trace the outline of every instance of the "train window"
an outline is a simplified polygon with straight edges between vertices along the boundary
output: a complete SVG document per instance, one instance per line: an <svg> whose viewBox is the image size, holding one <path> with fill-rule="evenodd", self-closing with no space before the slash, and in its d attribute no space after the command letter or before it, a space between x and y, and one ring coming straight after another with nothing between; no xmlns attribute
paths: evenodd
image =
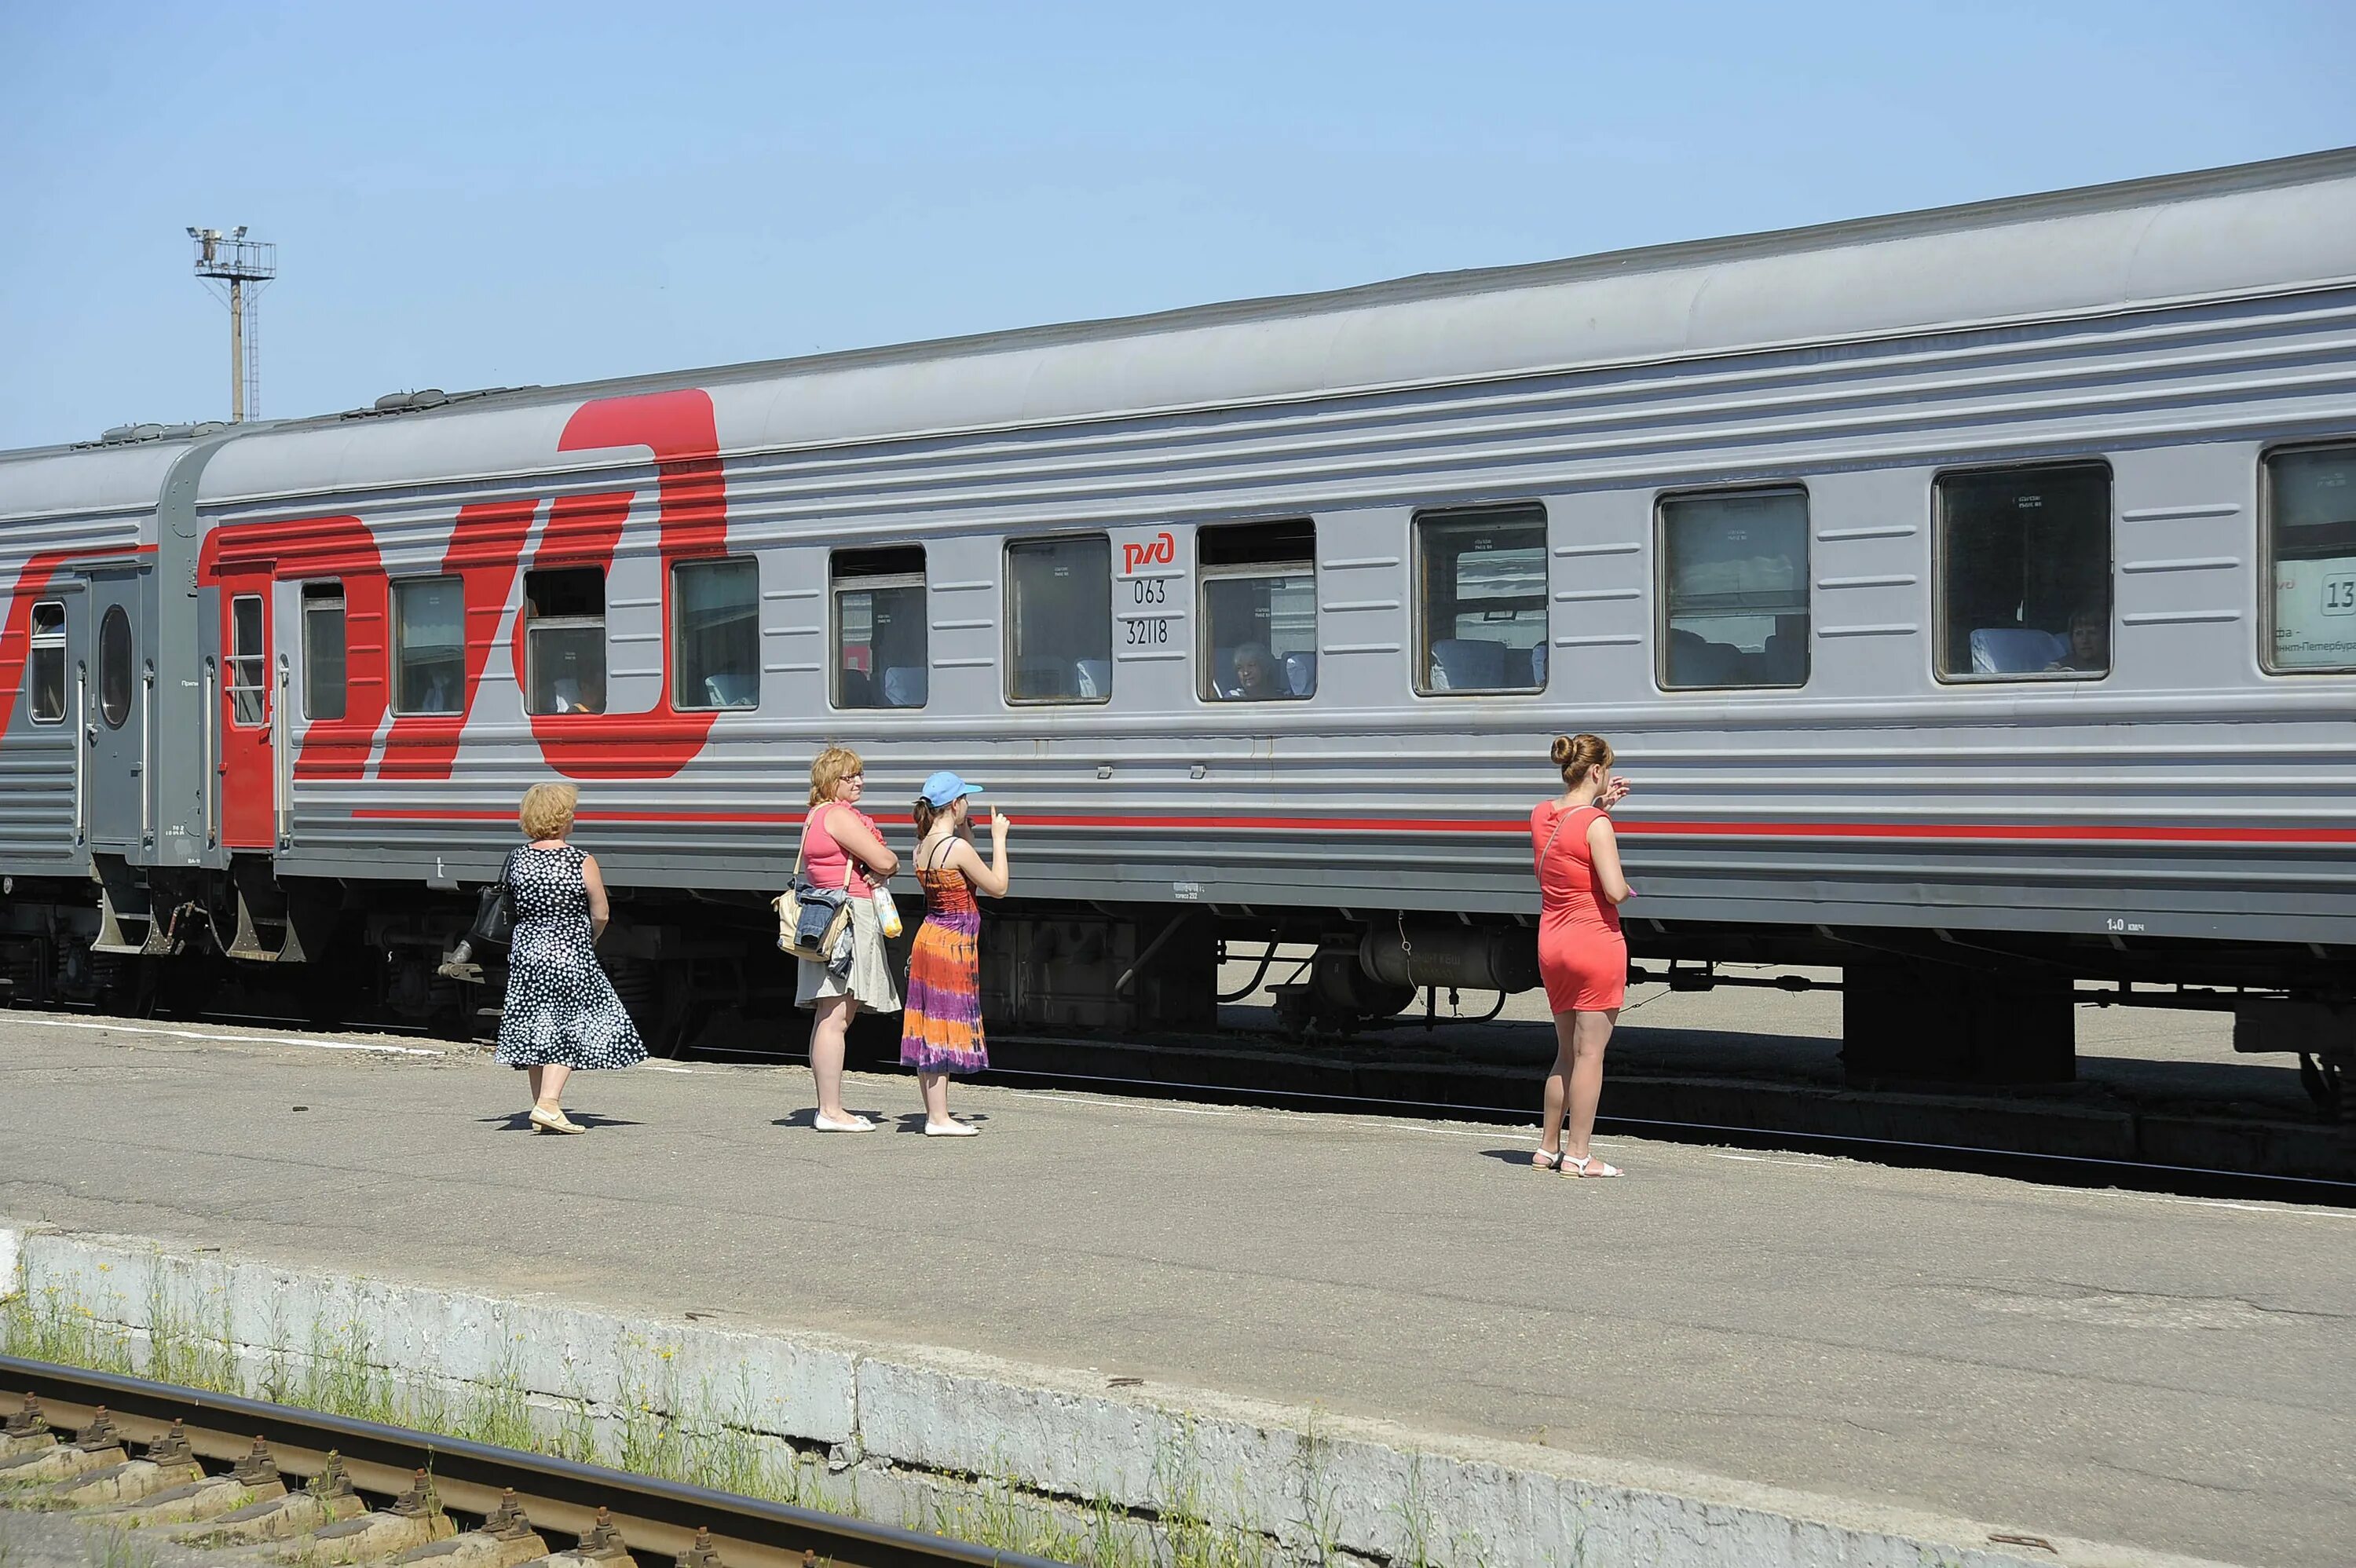
<svg viewBox="0 0 2356 1568"><path fill-rule="evenodd" d="M302 589L302 623L305 718L311 720L341 720L347 712L346 606L342 584L338 581L305 582Z"/></svg>
<svg viewBox="0 0 2356 1568"><path fill-rule="evenodd" d="M457 715L465 712L465 622L462 583L456 576L395 581L391 598L395 662L394 712L402 715Z"/></svg>
<svg viewBox="0 0 2356 1568"><path fill-rule="evenodd" d="M1313 696L1316 683L1317 617L1313 522L1302 521L1205 527L1196 533L1201 632L1200 692L1206 700L1300 699Z"/></svg>
<svg viewBox="0 0 2356 1568"><path fill-rule="evenodd" d="M928 646L926 556L920 546L837 550L830 559L832 642L832 702L837 709L924 708L928 700Z"/></svg>
<svg viewBox="0 0 2356 1568"><path fill-rule="evenodd" d="M1808 505L1804 490L1783 489L1665 496L1657 508L1663 635L1660 645L1660 681L1665 688L1778 688L1804 685L1809 670Z"/></svg>
<svg viewBox="0 0 2356 1568"><path fill-rule="evenodd" d="M236 595L231 600L231 639L227 680L232 723L241 727L259 727L267 720L267 661L263 600L258 595Z"/></svg>
<svg viewBox="0 0 2356 1568"><path fill-rule="evenodd" d="M1936 483L1942 626L1939 676L1949 680L2098 678L2111 669L2112 566L2110 474L2101 464L1944 474Z"/></svg>
<svg viewBox="0 0 2356 1568"><path fill-rule="evenodd" d="M1007 697L1011 702L1074 703L1109 700L1112 677L1110 546L1107 535L1088 535L1018 542L1007 546Z"/></svg>
<svg viewBox="0 0 2356 1568"><path fill-rule="evenodd" d="M33 605L26 677L30 718L35 723L56 723L63 720L66 710L65 656L66 653L65 610L62 602L42 602Z"/></svg>
<svg viewBox="0 0 2356 1568"><path fill-rule="evenodd" d="M674 707L682 709L747 709L757 707L760 692L759 566L755 559L745 557L679 562L672 567Z"/></svg>
<svg viewBox="0 0 2356 1568"><path fill-rule="evenodd" d="M99 644L99 693L102 716L110 728L120 729L126 722L132 701L135 652L128 613L122 604L110 605L102 621Z"/></svg>
<svg viewBox="0 0 2356 1568"><path fill-rule="evenodd" d="M2268 615L2271 630L2267 668L2278 672L2356 669L2356 445L2272 453L2265 461L2267 557L2273 586Z"/></svg>
<svg viewBox="0 0 2356 1568"><path fill-rule="evenodd" d="M1536 505L1424 514L1416 518L1421 649L1416 689L1420 693L1533 691L1544 688L1547 675L1547 571L1545 511Z"/></svg>
<svg viewBox="0 0 2356 1568"><path fill-rule="evenodd" d="M605 572L599 568L588 567L529 571L525 574L526 708L532 714L603 713L605 699Z"/></svg>

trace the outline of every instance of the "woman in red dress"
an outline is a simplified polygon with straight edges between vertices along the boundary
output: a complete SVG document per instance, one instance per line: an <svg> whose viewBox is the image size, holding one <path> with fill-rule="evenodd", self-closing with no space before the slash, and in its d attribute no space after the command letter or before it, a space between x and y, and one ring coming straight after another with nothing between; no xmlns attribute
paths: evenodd
<svg viewBox="0 0 2356 1568"><path fill-rule="evenodd" d="M1628 955L1617 907L1631 896L1607 811L1628 793L1627 782L1610 775L1612 750L1601 737L1585 733L1554 740L1551 754L1566 786L1562 797L1536 806L1530 821L1543 905L1538 944L1540 967L1559 1045L1546 1087L1537 1168L1582 1177L1618 1177L1622 1171L1590 1155L1589 1145L1600 1097L1604 1051L1624 998Z"/></svg>

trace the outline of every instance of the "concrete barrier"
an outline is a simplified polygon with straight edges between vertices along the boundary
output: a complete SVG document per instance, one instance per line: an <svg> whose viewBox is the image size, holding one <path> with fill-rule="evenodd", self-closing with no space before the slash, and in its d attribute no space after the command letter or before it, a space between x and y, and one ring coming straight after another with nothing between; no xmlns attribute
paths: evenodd
<svg viewBox="0 0 2356 1568"><path fill-rule="evenodd" d="M950 1350L861 1342L821 1333L753 1333L687 1322L631 1320L583 1305L316 1273L252 1259L179 1253L134 1238L61 1233L0 1221L0 1295L15 1296L12 1323L74 1323L147 1371L159 1340L184 1357L195 1345L261 1397L284 1397L310 1373L374 1378L412 1403L493 1397L516 1403L541 1433L592 1433L610 1463L648 1420L721 1428L840 1479L817 1502L855 1500L869 1516L920 1527L955 1514L958 1493L991 1486L1033 1508L1150 1530L1177 1511L1220 1528L1258 1532L1301 1561L1612 1568L2204 1568L2197 1560L2029 1532L1531 1445L1464 1438L1173 1386L1112 1387L1097 1372L1027 1366Z"/></svg>

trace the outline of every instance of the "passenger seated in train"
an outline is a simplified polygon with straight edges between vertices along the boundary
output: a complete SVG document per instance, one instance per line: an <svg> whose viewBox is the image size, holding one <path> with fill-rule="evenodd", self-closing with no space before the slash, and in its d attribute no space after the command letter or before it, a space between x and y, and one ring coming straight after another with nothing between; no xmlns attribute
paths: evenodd
<svg viewBox="0 0 2356 1568"><path fill-rule="evenodd" d="M1758 664L1759 677L1763 685L1800 685L1805 681L1807 667L1807 616L1800 614L1783 614L1775 617L1776 630L1766 637Z"/></svg>
<svg viewBox="0 0 2356 1568"><path fill-rule="evenodd" d="M2107 641L2107 615L2101 610L2083 606L2071 614L2066 653L2046 667L2049 671L2105 673L2111 666Z"/></svg>
<svg viewBox="0 0 2356 1568"><path fill-rule="evenodd" d="M602 713L605 709L605 694L602 679L592 671L557 676L552 683L552 710L561 713Z"/></svg>
<svg viewBox="0 0 2356 1568"><path fill-rule="evenodd" d="M1237 700L1266 700L1280 699L1292 695L1271 650L1263 643L1249 642L1240 645L1232 655L1233 681L1219 691L1223 699Z"/></svg>

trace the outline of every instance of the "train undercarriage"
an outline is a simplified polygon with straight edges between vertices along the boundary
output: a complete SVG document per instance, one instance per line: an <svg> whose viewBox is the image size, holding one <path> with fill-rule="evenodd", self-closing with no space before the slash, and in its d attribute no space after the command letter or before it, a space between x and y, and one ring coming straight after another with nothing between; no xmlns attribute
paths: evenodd
<svg viewBox="0 0 2356 1568"><path fill-rule="evenodd" d="M2295 1054L2310 1096L2335 1110L2356 1067L2356 951L2328 947L1927 929L1705 925L1630 919L1631 979L1687 991L1743 985L1843 993L1845 1072L1853 1083L2054 1084L2074 1077L2076 1009L2084 1003L2232 1012L2236 1051ZM401 1027L462 1040L493 1032L505 978L503 957L462 947L474 901L452 889L273 876L264 858L240 858L229 870L150 873L104 857L90 880L9 877L0 896L0 980L13 1004L189 1018L216 1008L302 1018L319 1027ZM1012 900L992 909L983 949L984 1012L994 1029L1086 1038L1203 1038L1237 1026L1230 1008L1267 996L1248 1024L1311 1048L1379 1049L1380 1031L1437 1011L1444 994L1451 1017L1538 987L1534 922L1359 910L1275 911L1203 904L1143 907ZM599 955L652 1051L671 1056L702 1043L792 1042L794 965L775 949L774 919L759 893L617 889ZM1221 991L1223 971L1253 965L1248 979Z"/></svg>

